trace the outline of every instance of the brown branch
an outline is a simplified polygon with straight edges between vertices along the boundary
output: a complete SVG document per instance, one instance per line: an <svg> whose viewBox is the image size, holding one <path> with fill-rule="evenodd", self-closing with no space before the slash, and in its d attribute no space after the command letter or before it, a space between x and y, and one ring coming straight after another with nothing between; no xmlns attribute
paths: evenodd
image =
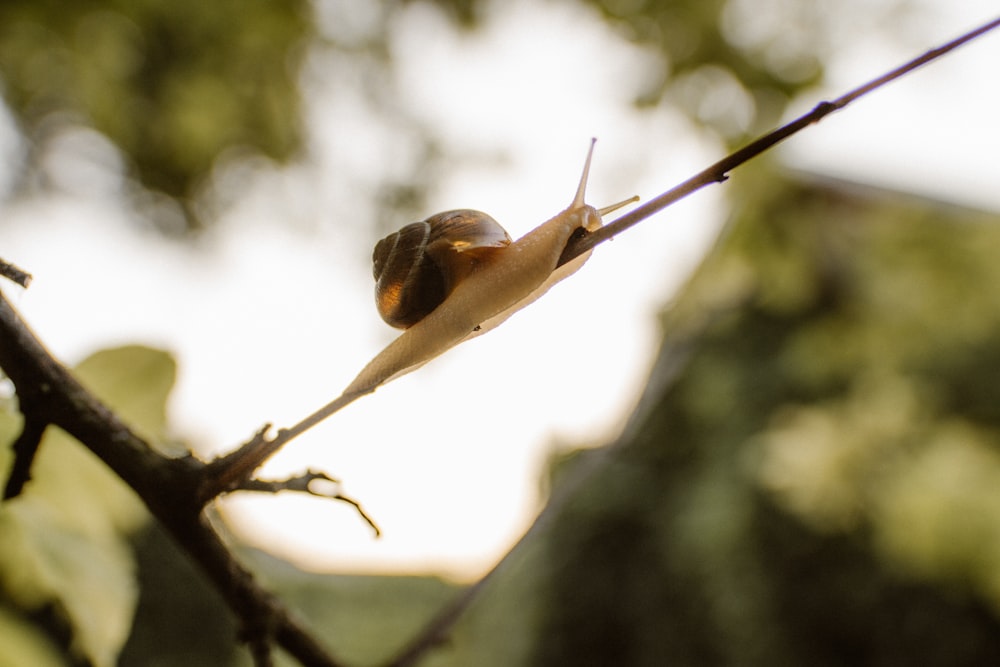
<svg viewBox="0 0 1000 667"><path fill-rule="evenodd" d="M279 430L274 438L268 439L269 424L261 428L252 439L232 452L217 458L209 463L205 480L200 492L205 503L220 494L239 487L252 477L254 471L281 448L290 441L365 394L359 393L341 395L289 428Z"/></svg>
<svg viewBox="0 0 1000 667"><path fill-rule="evenodd" d="M273 595L258 584L251 573L236 560L203 513L204 504L199 494L206 466L192 457L166 458L128 428L118 417L80 385L70 372L48 353L0 292L0 366L14 384L20 401L30 406L30 416L26 418L26 427L35 432L42 424L57 426L77 439L134 489L154 516L209 579L241 623L243 636L256 656L262 655L261 643L274 641L302 664L311 667L336 667L340 665ZM22 434L27 447L33 437Z"/></svg>

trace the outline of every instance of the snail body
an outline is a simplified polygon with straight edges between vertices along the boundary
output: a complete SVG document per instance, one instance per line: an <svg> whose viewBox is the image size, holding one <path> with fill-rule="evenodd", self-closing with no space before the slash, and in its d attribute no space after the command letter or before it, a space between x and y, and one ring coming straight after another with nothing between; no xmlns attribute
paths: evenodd
<svg viewBox="0 0 1000 667"><path fill-rule="evenodd" d="M515 241L492 228L497 223L488 216L472 210L448 211L417 225L433 222L451 224L460 232L455 243L427 228L421 228L420 236L426 239L424 246L431 251L419 261L449 267L456 272L448 277L431 279L431 290L444 295L442 301L420 317L413 317L414 312L427 309L426 302L417 307L398 304L411 296L405 292L421 287L413 277L426 271L419 267L410 270L390 269L395 277L377 286L376 297L380 312L386 311L399 321L395 326L406 326L405 331L378 354L343 392L345 396L369 393L386 382L418 367L466 339L489 330L548 290L552 285L577 270L589 256L589 251L556 269L558 261L572 234L581 228L592 232L602 225L601 215L627 202L598 210L583 202L593 149L592 141L576 194L569 207ZM408 243L390 236L376 247L375 264L387 264L392 245L400 258L414 249ZM478 236L468 225L484 225L487 229ZM380 259L379 247L387 253Z"/></svg>

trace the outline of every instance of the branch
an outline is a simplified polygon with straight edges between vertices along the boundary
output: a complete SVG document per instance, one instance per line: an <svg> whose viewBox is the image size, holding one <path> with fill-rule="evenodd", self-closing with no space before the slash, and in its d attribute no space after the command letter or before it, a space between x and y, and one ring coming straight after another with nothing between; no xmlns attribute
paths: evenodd
<svg viewBox="0 0 1000 667"><path fill-rule="evenodd" d="M219 457L210 462L207 467L205 481L200 492L203 502L207 502L218 495L239 487L246 482L261 465L287 443L362 396L364 393L343 394L289 428L279 430L275 438L267 439L267 432L271 429L268 423L258 431L251 440L230 453ZM372 393L373 389L365 393Z"/></svg>
<svg viewBox="0 0 1000 667"><path fill-rule="evenodd" d="M190 558L201 568L241 623L242 633L259 664L267 664L264 647L276 642L303 665L311 667L336 667L340 665L273 595L258 584L251 573L236 560L206 518L199 492L207 465L190 457L174 459L163 456L131 431L118 417L80 385L67 369L48 353L0 292L0 366L14 384L23 407L30 406L19 441L18 466L30 465L29 451L36 442L34 435L47 425L57 426L74 437L95 454L132 488Z"/></svg>
<svg viewBox="0 0 1000 667"><path fill-rule="evenodd" d="M1000 26L999 17L939 47L932 49L889 72L831 101L820 102L810 112L759 138L671 189L606 225L592 232L583 231L571 240L559 260L561 265L584 253L707 185L724 182L732 170L764 152L808 126L817 123L829 114L844 108L857 99L948 53L960 46Z"/></svg>
<svg viewBox="0 0 1000 667"><path fill-rule="evenodd" d="M354 507L357 513L367 522L374 532L376 537L381 537L381 531L370 515L366 512L358 501L340 493L340 480L333 478L322 472L309 470L305 473L282 480L267 481L269 480L250 479L243 481L235 490L275 493L286 491L300 492L319 497L342 501ZM332 485L336 492L323 492L322 487ZM319 489L315 487L314 482L322 483Z"/></svg>

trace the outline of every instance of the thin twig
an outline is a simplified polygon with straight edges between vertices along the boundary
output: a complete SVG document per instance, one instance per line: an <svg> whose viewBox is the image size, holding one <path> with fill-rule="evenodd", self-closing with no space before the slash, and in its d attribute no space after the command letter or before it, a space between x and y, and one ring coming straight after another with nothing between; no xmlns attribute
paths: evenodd
<svg viewBox="0 0 1000 667"><path fill-rule="evenodd" d="M255 434L254 438L230 453L217 458L210 462L207 467L207 472L201 491L202 502L207 502L218 495L239 487L251 478L255 470L287 443L367 393L373 392L374 388L366 392L341 395L291 427L279 430L274 438L268 439L266 435L271 425L266 425Z"/></svg>
<svg viewBox="0 0 1000 667"><path fill-rule="evenodd" d="M1000 17L979 27L939 47L932 49L889 72L858 87L832 101L820 102L808 113L761 137L717 162L689 179L593 232L584 232L571 239L559 260L561 265L619 234L629 228L707 185L725 182L729 172L808 126L818 122L828 115L843 108L864 95L944 55L958 47L1000 26Z"/></svg>
<svg viewBox="0 0 1000 667"><path fill-rule="evenodd" d="M31 468L40 445L42 436L47 426L46 422L33 418L25 409L22 401L22 414L24 414L24 421L21 432L12 446L15 458L4 489L3 500L9 500L19 496L25 485L31 478Z"/></svg>
<svg viewBox="0 0 1000 667"><path fill-rule="evenodd" d="M365 511L360 502L340 492L340 480L332 477L323 472L309 470L304 473L296 475L283 480L262 480L254 478L245 480L233 490L272 493L288 491L304 493L322 498L337 500L351 505L361 517L373 530L376 538L381 536L381 531L371 516ZM327 482L334 485L337 491L333 493L324 492L313 484L315 482Z"/></svg>

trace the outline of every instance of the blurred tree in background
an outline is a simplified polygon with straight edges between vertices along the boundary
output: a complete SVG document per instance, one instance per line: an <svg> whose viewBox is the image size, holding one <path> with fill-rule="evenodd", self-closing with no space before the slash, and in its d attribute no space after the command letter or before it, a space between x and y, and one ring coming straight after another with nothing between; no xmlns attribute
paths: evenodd
<svg viewBox="0 0 1000 667"><path fill-rule="evenodd" d="M174 233L206 223L196 212L194 202L215 161L227 151L251 151L282 161L298 150L301 131L298 71L312 34L311 9L306 0L237 0L206 3L193 0L89 0L81 3L52 0L6 0L0 4L0 71L3 95L33 146L27 165L29 174L48 143L60 130L77 125L97 129L120 150L140 188L167 197L180 206L182 226L161 217L159 225Z"/></svg>
<svg viewBox="0 0 1000 667"><path fill-rule="evenodd" d="M664 344L642 401L618 443L568 457L553 468L552 494L569 496L530 543L514 556L460 623L451 646L427 659L430 665L991 664L1000 661L1000 503L1000 412L993 387L1000 368L1000 230L996 216L881 191L785 174L761 161L725 188L736 214L715 249L663 316ZM367 40L357 46L322 35L310 4L261 0L237 2L5 0L0 6L0 80L3 97L29 144L20 188L35 187L45 145L67 127L97 130L120 151L141 203L163 195L176 204L181 225L159 220L164 231L183 234L213 222L200 213L199 196L219 159L247 153L287 161L303 151L299 71L310 49L359 49L383 69L392 8L381 12ZM243 665L226 612L146 518L133 497L64 435L49 434L29 493L0 508L0 664ZM779 3L790 15L756 16L753 1L667 3L589 2L622 38L658 51L664 67L635 100L639 106L673 104L730 145L773 124L795 94L821 77L834 15L820 3ZM403 643L453 590L434 578L317 577L253 552L245 554L346 661L370 664ZM169 356L141 347L98 354L78 370L95 392L155 441L164 439L163 407L175 373ZM490 17L486 3L440 1L459 29L474 30ZM0 423L4 443L14 438L18 419L7 409ZM392 87L391 76L366 80L366 85Z"/></svg>
<svg viewBox="0 0 1000 667"><path fill-rule="evenodd" d="M1000 371L1000 279L994 258L1000 247L999 216L847 184L786 177L760 166L732 187L746 205L664 318L664 347L640 406L619 443L567 462L555 485L594 458L598 463L587 482L553 521L537 576L542 609L529 664L729 665L991 664L1000 659L1000 508L995 491L1000 481L1000 411L995 387Z"/></svg>
<svg viewBox="0 0 1000 667"><path fill-rule="evenodd" d="M323 60L323 67L345 67L366 73L362 84L381 114L402 109L390 75L394 66L386 47L394 14L391 7L370 8L365 30L353 35L338 17L352 13L342 8L319 13L332 16L319 24L312 5L306 1L232 0L211 3L163 0L6 0L0 4L0 91L28 144L18 188L45 186L43 166L47 150L67 129L90 128L102 134L119 152L131 181L138 217L152 220L162 231L180 235L212 223L213 217L200 206L217 162L261 155L282 163L303 153L301 70L310 52L329 50L347 54L342 60ZM818 5L786 8L794 14L770 21L754 21L754 31L743 29L748 2L704 2L647 3L639 12L618 2L590 2L621 37L659 53L663 67L636 99L637 105L673 104L731 142L773 125L794 92L819 79L825 25L833 15ZM488 17L487 2L435 2L465 29L474 30ZM393 198L420 200L422 180L416 173L408 185L396 183L379 194L391 207ZM404 113L392 120L409 126L410 133L433 134ZM436 173L428 164L421 171Z"/></svg>

